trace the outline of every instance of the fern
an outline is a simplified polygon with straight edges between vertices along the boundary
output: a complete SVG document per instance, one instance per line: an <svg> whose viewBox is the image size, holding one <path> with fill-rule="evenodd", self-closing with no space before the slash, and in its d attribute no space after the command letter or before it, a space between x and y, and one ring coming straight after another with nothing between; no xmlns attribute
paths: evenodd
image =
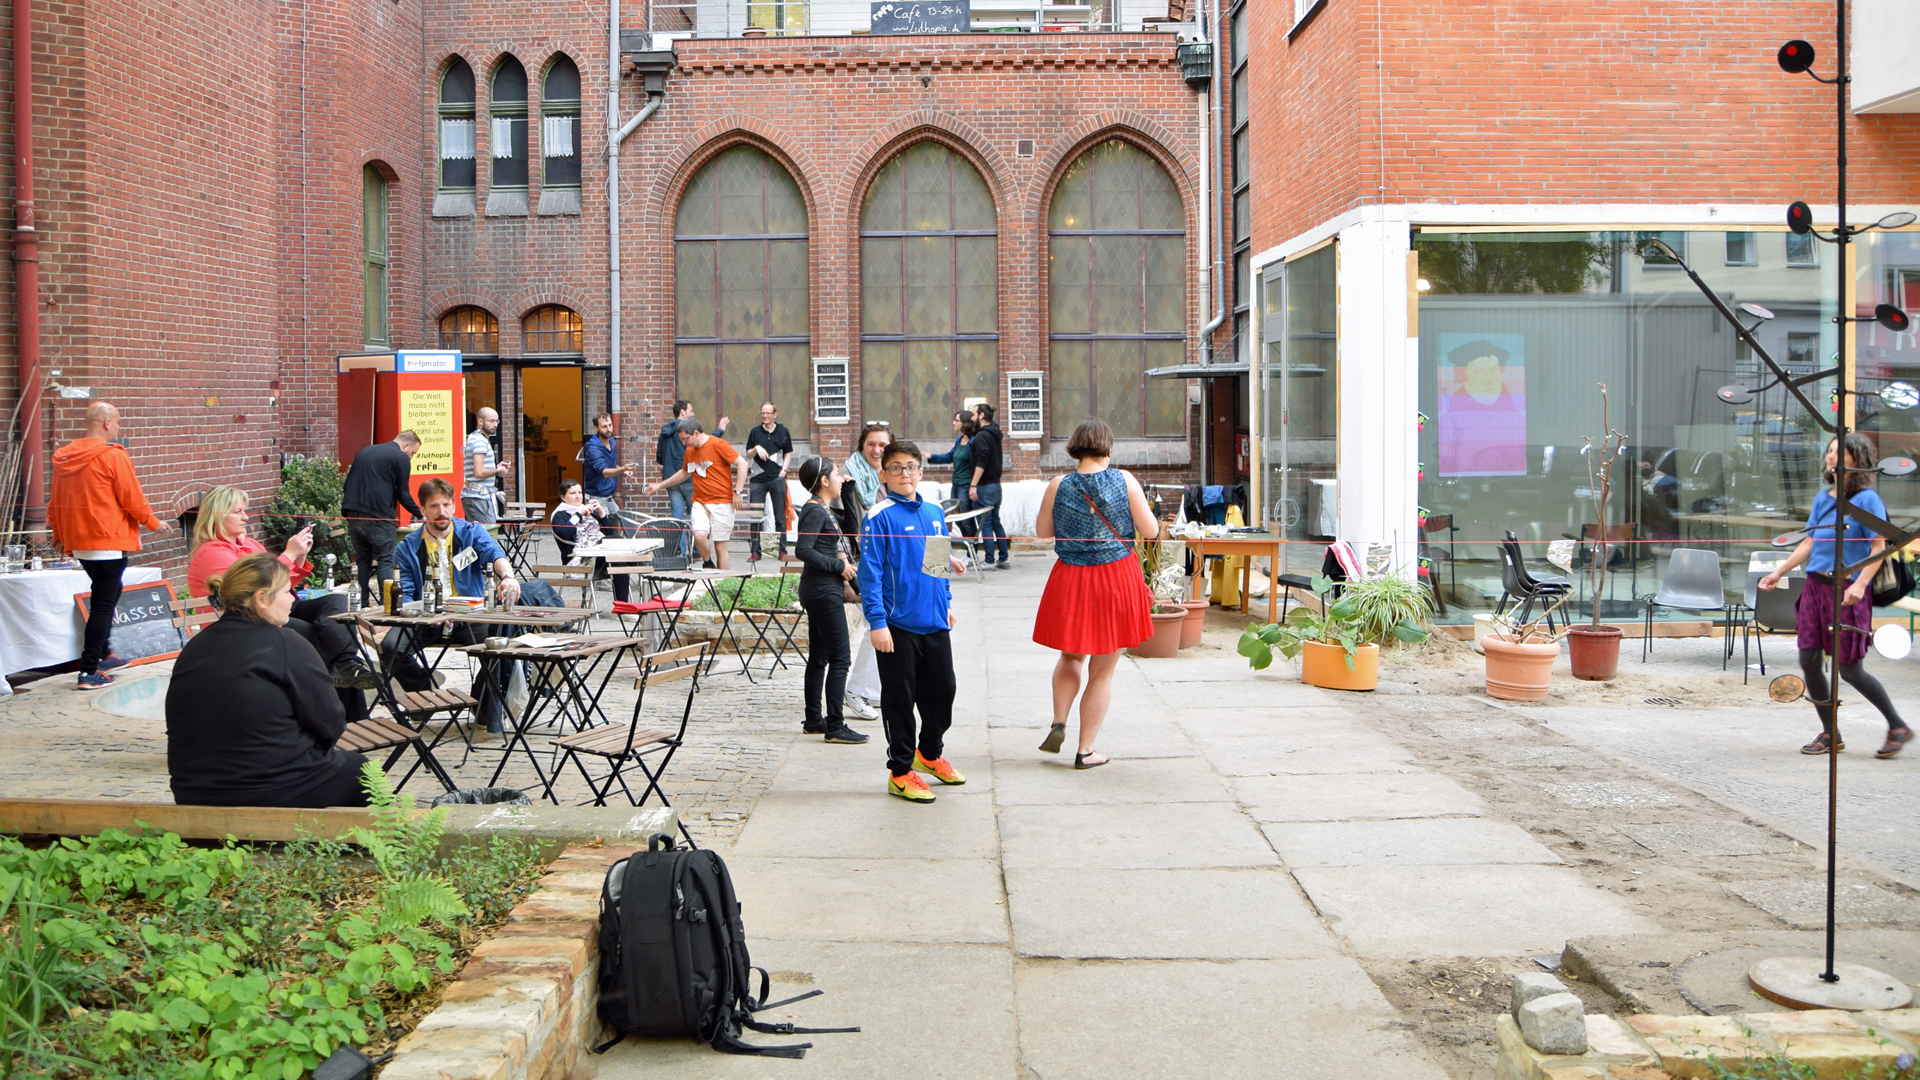
<svg viewBox="0 0 1920 1080"><path fill-rule="evenodd" d="M376 762L368 761L363 765L361 783L368 796L372 829L354 828L352 838L373 856L383 875L391 880L417 872L433 855L445 830L446 808L435 808L423 815L415 811L412 794L396 794L391 790L384 772Z"/></svg>
<svg viewBox="0 0 1920 1080"><path fill-rule="evenodd" d="M387 938L445 953L446 945L421 928L430 920L445 928L471 913L457 891L444 877L421 870L429 863L445 831L446 810L438 807L424 814L415 811L411 795L393 793L381 766L369 760L362 768L361 783L367 794L373 828L354 828L349 835L373 857L385 881L373 913L348 915L336 926L336 934L348 947L359 948Z"/></svg>

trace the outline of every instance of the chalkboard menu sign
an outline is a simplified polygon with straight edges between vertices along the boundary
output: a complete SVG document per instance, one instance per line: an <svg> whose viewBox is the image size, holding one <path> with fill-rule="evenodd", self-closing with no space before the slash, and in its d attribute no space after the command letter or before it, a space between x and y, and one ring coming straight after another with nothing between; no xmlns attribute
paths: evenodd
<svg viewBox="0 0 1920 1080"><path fill-rule="evenodd" d="M969 33L971 28L970 0L875 0L871 4L871 33L877 35Z"/></svg>
<svg viewBox="0 0 1920 1080"><path fill-rule="evenodd" d="M115 610L112 622L111 645L113 652L131 663L151 662L176 657L182 646L181 632L173 625L169 603L174 598L167 583L157 583L125 586ZM90 610L91 592L75 594L79 622L84 623Z"/></svg>

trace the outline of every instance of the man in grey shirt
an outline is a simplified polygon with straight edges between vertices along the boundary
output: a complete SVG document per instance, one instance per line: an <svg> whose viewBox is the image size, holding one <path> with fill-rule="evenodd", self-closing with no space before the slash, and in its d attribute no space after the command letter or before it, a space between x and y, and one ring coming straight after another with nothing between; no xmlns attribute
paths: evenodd
<svg viewBox="0 0 1920 1080"><path fill-rule="evenodd" d="M497 521L499 507L495 497L499 486L496 478L503 478L512 471L509 464L497 463L491 437L499 427L499 415L493 408L483 407L476 414L477 427L466 439L463 452L467 462L466 477L461 499L466 519L476 523L492 523Z"/></svg>

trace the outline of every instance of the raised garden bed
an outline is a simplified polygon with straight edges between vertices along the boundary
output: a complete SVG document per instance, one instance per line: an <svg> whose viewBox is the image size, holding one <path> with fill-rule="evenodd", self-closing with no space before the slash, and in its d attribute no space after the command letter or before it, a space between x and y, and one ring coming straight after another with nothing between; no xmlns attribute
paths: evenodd
<svg viewBox="0 0 1920 1080"><path fill-rule="evenodd" d="M250 848L233 841L195 847L172 832L108 830L84 839L62 838L40 848L0 838L0 1074L295 1080L342 1044L384 1054L437 1005L447 984L532 887L542 869L542 843L505 831L478 843L442 847L443 813L420 814L389 795L372 765L376 795L368 826L351 832L352 843L308 837L271 848Z"/></svg>

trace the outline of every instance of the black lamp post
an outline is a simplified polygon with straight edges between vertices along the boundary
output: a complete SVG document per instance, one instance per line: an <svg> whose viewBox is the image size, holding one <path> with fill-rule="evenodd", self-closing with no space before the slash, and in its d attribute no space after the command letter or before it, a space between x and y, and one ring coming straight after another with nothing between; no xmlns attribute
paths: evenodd
<svg viewBox="0 0 1920 1080"><path fill-rule="evenodd" d="M1818 971L1808 959L1790 957L1762 960L1749 971L1749 982L1760 995L1795 1008L1899 1008L1912 999L1901 982L1872 969L1835 962L1835 922L1838 755L1839 663L1843 634L1856 631L1843 625L1844 592L1849 578L1920 537L1920 530L1903 530L1851 504L1847 490L1850 467L1845 445L1849 431L1847 396L1877 396L1890 408L1901 409L1920 404L1920 391L1905 383L1892 383L1877 394L1854 391L1845 338L1853 323L1872 321L1896 333L1910 329L1908 314L1891 304L1878 304L1872 317L1853 316L1846 249L1856 236L1877 228L1899 228L1917 220L1913 212L1897 212L1863 227L1847 223L1847 154L1846 0L1836 0L1837 74L1827 79L1812 72L1816 52L1808 41L1795 39L1783 45L1776 54L1780 67L1790 73L1802 73L1836 88L1836 134L1837 222L1829 235L1814 228L1812 211L1804 201L1794 201L1786 212L1791 232L1836 245L1838 358L1834 367L1797 377L1788 375L1759 344L1752 331L1773 314L1756 304L1740 305L1756 322L1747 326L1668 245L1656 239L1651 244L1676 261L1748 347L1767 365L1775 380L1760 389L1783 386L1836 441L1833 596L1831 635L1832 662L1825 709L1829 786L1825 958ZM1846 565L1844 540L1848 519L1860 522L1889 542L1884 554ZM1829 421L1800 388L1831 376L1837 387L1833 421ZM1916 470L1908 458L1887 458L1868 471L1904 476ZM1751 401L1755 392L1738 385L1719 388L1715 395L1731 405ZM1796 677L1772 690L1775 700L1796 700L1805 689ZM1796 533L1779 539L1797 544Z"/></svg>

